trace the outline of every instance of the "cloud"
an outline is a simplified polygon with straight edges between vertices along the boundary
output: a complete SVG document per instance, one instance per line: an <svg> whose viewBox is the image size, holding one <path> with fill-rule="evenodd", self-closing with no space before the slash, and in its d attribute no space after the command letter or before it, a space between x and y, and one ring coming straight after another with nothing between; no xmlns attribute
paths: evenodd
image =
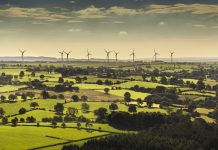
<svg viewBox="0 0 218 150"><path fill-rule="evenodd" d="M113 14L121 16L124 15L128 15L132 16L141 14L145 13L140 9L130 9L122 7L114 6L115 7L111 7L107 10L105 11L109 14Z"/></svg>
<svg viewBox="0 0 218 150"><path fill-rule="evenodd" d="M114 15L121 16L127 15L129 16L133 16L141 14L145 13L144 12L144 11L140 9L131 9L123 7L114 6L107 9L103 7L99 8L94 6L95 5L91 5L90 7L76 11L73 12L77 15L78 15L78 17L85 19L97 19L111 17Z"/></svg>
<svg viewBox="0 0 218 150"><path fill-rule="evenodd" d="M178 3L180 4L170 5L150 5L147 9L146 14L166 14L183 13L202 14L217 14L218 16L218 5L200 4L182 4Z"/></svg>
<svg viewBox="0 0 218 150"><path fill-rule="evenodd" d="M162 21L161 22L160 21L158 25L160 26L164 26L166 23Z"/></svg>
<svg viewBox="0 0 218 150"><path fill-rule="evenodd" d="M107 15L104 10L106 9L104 8L98 8L93 5L90 6L90 7L77 11L73 12L77 15L78 15L79 18L89 19L93 19L106 18L106 14Z"/></svg>
<svg viewBox="0 0 218 150"><path fill-rule="evenodd" d="M216 26L212 26L213 29L218 29L218 25Z"/></svg>
<svg viewBox="0 0 218 150"><path fill-rule="evenodd" d="M66 22L71 23L80 23L85 21L79 20L69 20Z"/></svg>
<svg viewBox="0 0 218 150"><path fill-rule="evenodd" d="M128 36L128 32L126 31L121 31L117 34L121 37L125 37Z"/></svg>
<svg viewBox="0 0 218 150"><path fill-rule="evenodd" d="M195 24L191 26L194 26L192 27L202 28L207 27L205 25L201 24Z"/></svg>
<svg viewBox="0 0 218 150"><path fill-rule="evenodd" d="M60 21L62 20L71 18L71 17L66 15L62 13L58 13L50 11L44 8L28 8L14 7L10 7L5 9L0 9L0 16L4 17L19 18L27 18L40 20L49 21Z"/></svg>
<svg viewBox="0 0 218 150"><path fill-rule="evenodd" d="M80 32L82 30L77 28L76 29L72 28L73 29L69 29L68 32Z"/></svg>
<svg viewBox="0 0 218 150"><path fill-rule="evenodd" d="M77 2L73 1L75 0L72 0L68 2L71 3L72 3L72 4Z"/></svg>

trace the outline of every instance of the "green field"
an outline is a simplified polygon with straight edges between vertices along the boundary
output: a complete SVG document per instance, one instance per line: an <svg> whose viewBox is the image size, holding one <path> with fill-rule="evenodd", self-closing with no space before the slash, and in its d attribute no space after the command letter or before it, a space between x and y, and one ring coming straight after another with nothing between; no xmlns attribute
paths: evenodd
<svg viewBox="0 0 218 150"><path fill-rule="evenodd" d="M70 140L78 140L95 136L103 135L107 133L101 132L95 132L97 131L92 132L88 132L85 130L80 130L68 128L63 129L59 128L53 129L55 128L47 127L25 127L19 126L15 127L5 126L0 126L1 135L0 146L1 144L1 149L14 150L20 150L34 148L47 145L59 143L66 142Z"/></svg>
<svg viewBox="0 0 218 150"><path fill-rule="evenodd" d="M136 85L140 86L138 87L151 88L156 88L158 86L171 87L175 87L171 85L166 85L157 83L149 82L135 81L129 81L131 82L122 83L116 86L123 88L130 88L135 86Z"/></svg>
<svg viewBox="0 0 218 150"><path fill-rule="evenodd" d="M135 100L139 98L142 98L140 99L144 100L144 98L150 95L149 93L145 93L137 92L129 90L110 90L109 94L119 96L124 98L124 94L127 92L129 92L131 94L131 98ZM98 90L96 91L103 92L104 92L104 90Z"/></svg>
<svg viewBox="0 0 218 150"><path fill-rule="evenodd" d="M19 89L27 87L26 85L18 85L20 86L16 85L18 86L12 85L0 85L0 93L8 92L15 91L19 90Z"/></svg>

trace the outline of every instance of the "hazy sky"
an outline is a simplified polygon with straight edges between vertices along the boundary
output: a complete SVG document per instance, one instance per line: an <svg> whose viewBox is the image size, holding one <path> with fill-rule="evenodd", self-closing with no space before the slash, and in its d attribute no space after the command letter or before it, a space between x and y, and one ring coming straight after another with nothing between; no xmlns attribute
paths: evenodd
<svg viewBox="0 0 218 150"><path fill-rule="evenodd" d="M154 48L161 55L158 57L169 57L169 50L176 52L175 57L218 57L218 0L139 0L0 0L0 56L14 56L19 55L18 50L21 49L28 50L26 55L33 56L46 56L59 57L58 50L64 49L67 51L72 51L71 58L85 58L87 47L92 54L92 57L99 58L105 58L104 49L119 51L119 57L123 59L129 58L132 49L135 49L137 58L152 58Z"/></svg>

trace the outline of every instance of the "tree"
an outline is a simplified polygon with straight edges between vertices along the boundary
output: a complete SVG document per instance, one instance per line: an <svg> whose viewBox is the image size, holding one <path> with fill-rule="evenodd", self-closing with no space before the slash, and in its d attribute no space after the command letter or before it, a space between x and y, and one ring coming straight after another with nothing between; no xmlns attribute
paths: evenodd
<svg viewBox="0 0 218 150"><path fill-rule="evenodd" d="M45 91L42 91L41 95L43 99L46 99L50 97L48 92L44 90Z"/></svg>
<svg viewBox="0 0 218 150"><path fill-rule="evenodd" d="M167 78L164 76L162 76L160 82L162 84L168 84Z"/></svg>
<svg viewBox="0 0 218 150"><path fill-rule="evenodd" d="M12 126L16 126L18 121L18 118L14 117L16 118L14 118L11 120L12 124Z"/></svg>
<svg viewBox="0 0 218 150"><path fill-rule="evenodd" d="M36 119L32 116L28 117L26 119L27 124L28 123L32 123L36 122Z"/></svg>
<svg viewBox="0 0 218 150"><path fill-rule="evenodd" d="M143 74L142 77L143 81L146 81L146 74Z"/></svg>
<svg viewBox="0 0 218 150"><path fill-rule="evenodd" d="M0 118L4 116L5 112L3 108L0 107Z"/></svg>
<svg viewBox="0 0 218 150"><path fill-rule="evenodd" d="M77 122L77 128L80 129L81 127L81 123L79 122Z"/></svg>
<svg viewBox="0 0 218 150"><path fill-rule="evenodd" d="M96 84L101 85L103 84L103 81L102 80L98 80L97 79Z"/></svg>
<svg viewBox="0 0 218 150"><path fill-rule="evenodd" d="M82 79L81 78L77 76L75 79L77 83L81 83L82 81Z"/></svg>
<svg viewBox="0 0 218 150"><path fill-rule="evenodd" d="M61 77L59 77L58 83L64 83L64 79Z"/></svg>
<svg viewBox="0 0 218 150"><path fill-rule="evenodd" d="M73 87L73 88L75 92L79 92L79 87Z"/></svg>
<svg viewBox="0 0 218 150"><path fill-rule="evenodd" d="M13 94L10 94L8 97L9 100L11 101L15 101L16 98L17 100L17 96Z"/></svg>
<svg viewBox="0 0 218 150"><path fill-rule="evenodd" d="M76 116L74 115L78 114L78 109L73 107L68 107L67 112L69 115Z"/></svg>
<svg viewBox="0 0 218 150"><path fill-rule="evenodd" d="M81 101L85 102L88 101L88 96L83 95L82 97L81 95Z"/></svg>
<svg viewBox="0 0 218 150"><path fill-rule="evenodd" d="M138 104L138 106L140 106L144 103L143 102L141 98L139 98L136 100Z"/></svg>
<svg viewBox="0 0 218 150"><path fill-rule="evenodd" d="M35 98L35 94L32 92L27 92L26 95L27 96L31 98L31 100L34 96Z"/></svg>
<svg viewBox="0 0 218 150"><path fill-rule="evenodd" d="M2 103L3 102L6 100L6 97L2 95L0 98Z"/></svg>
<svg viewBox="0 0 218 150"><path fill-rule="evenodd" d="M21 97L25 102L27 99L27 98L26 94L23 93L21 96Z"/></svg>
<svg viewBox="0 0 218 150"><path fill-rule="evenodd" d="M147 103L147 107L150 108L153 106L153 102L152 98L148 98L146 102Z"/></svg>
<svg viewBox="0 0 218 150"><path fill-rule="evenodd" d="M187 107L188 108L188 112L192 113L196 108L196 105L192 102L190 102Z"/></svg>
<svg viewBox="0 0 218 150"><path fill-rule="evenodd" d="M54 106L54 110L55 110L57 114L62 114L64 109L64 105L62 103L58 103Z"/></svg>
<svg viewBox="0 0 218 150"><path fill-rule="evenodd" d="M31 105L29 106L34 108L39 106L37 102L33 102L30 104Z"/></svg>
<svg viewBox="0 0 218 150"><path fill-rule="evenodd" d="M4 125L8 123L8 118L7 117L3 117L2 120L2 124Z"/></svg>
<svg viewBox="0 0 218 150"><path fill-rule="evenodd" d="M216 90L216 98L218 101L218 87Z"/></svg>
<svg viewBox="0 0 218 150"><path fill-rule="evenodd" d="M52 127L55 128L56 128L57 124L57 122L53 120L51 123Z"/></svg>
<svg viewBox="0 0 218 150"><path fill-rule="evenodd" d="M32 77L35 77L35 73L34 70L31 74Z"/></svg>
<svg viewBox="0 0 218 150"><path fill-rule="evenodd" d="M96 110L94 110L94 114L99 117L97 118L100 120L107 118L106 117L107 113L107 109L102 107Z"/></svg>
<svg viewBox="0 0 218 150"><path fill-rule="evenodd" d="M93 125L90 121L89 121L87 120L85 125L87 129L88 127L89 129L94 126Z"/></svg>
<svg viewBox="0 0 218 150"><path fill-rule="evenodd" d="M128 92L127 91L124 95L124 99L128 104L131 100L131 94Z"/></svg>
<svg viewBox="0 0 218 150"><path fill-rule="evenodd" d="M46 77L44 75L40 75L40 79L42 80Z"/></svg>
<svg viewBox="0 0 218 150"><path fill-rule="evenodd" d="M90 106L86 103L82 103L81 108L84 113L87 113L89 110Z"/></svg>
<svg viewBox="0 0 218 150"><path fill-rule="evenodd" d="M64 122L61 124L62 128L65 128L66 126L66 124Z"/></svg>
<svg viewBox="0 0 218 150"><path fill-rule="evenodd" d="M105 94L109 94L110 89L109 88L105 88L104 90Z"/></svg>
<svg viewBox="0 0 218 150"><path fill-rule="evenodd" d="M21 78L23 78L25 74L24 71L20 71L19 76Z"/></svg>
<svg viewBox="0 0 218 150"><path fill-rule="evenodd" d="M199 79L197 83L197 89L201 91L201 90L205 89L205 85L203 81L203 79Z"/></svg>
<svg viewBox="0 0 218 150"><path fill-rule="evenodd" d="M137 112L137 109L135 105L129 105L128 110L128 112L133 113Z"/></svg>
<svg viewBox="0 0 218 150"><path fill-rule="evenodd" d="M79 99L78 95L73 95L71 98L74 102L78 102L79 100Z"/></svg>
<svg viewBox="0 0 218 150"><path fill-rule="evenodd" d="M112 103L109 107L110 110L113 111L118 110L118 105L116 103Z"/></svg>
<svg viewBox="0 0 218 150"><path fill-rule="evenodd" d="M20 114L25 114L26 113L26 109L24 108L20 108L19 113Z"/></svg>
<svg viewBox="0 0 218 150"><path fill-rule="evenodd" d="M65 96L63 94L59 94L58 97L60 99L65 99Z"/></svg>

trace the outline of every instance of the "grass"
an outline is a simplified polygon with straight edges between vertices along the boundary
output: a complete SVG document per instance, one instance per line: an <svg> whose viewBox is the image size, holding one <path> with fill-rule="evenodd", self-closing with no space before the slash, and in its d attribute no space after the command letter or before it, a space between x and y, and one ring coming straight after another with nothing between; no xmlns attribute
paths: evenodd
<svg viewBox="0 0 218 150"><path fill-rule="evenodd" d="M116 86L123 88L127 88L125 89L133 87L136 85L140 86L138 87L151 88L156 88L158 86L171 87L175 87L172 85L167 85L156 83L150 82L136 81L129 81L131 82L122 83Z"/></svg>
<svg viewBox="0 0 218 150"><path fill-rule="evenodd" d="M16 116L20 121L20 118L24 118L26 120L27 117L34 116L32 117L36 118L36 121L39 122L43 119L41 118L53 118L55 115L55 113L50 111L38 110L35 110L28 112L24 114ZM12 120L14 117L11 117ZM11 121L10 118L9 121Z"/></svg>
<svg viewBox="0 0 218 150"><path fill-rule="evenodd" d="M206 115L215 110L213 109L202 108L198 108L194 110L198 112L198 113Z"/></svg>
<svg viewBox="0 0 218 150"><path fill-rule="evenodd" d="M26 110L30 110L31 109L30 104L32 102L36 102L38 103L40 108L46 108L48 110L54 110L54 105L57 103L64 103L64 100L60 100L48 99L38 99L36 100L29 101L23 102L19 101L15 103L1 103L0 106L1 107L6 111L5 115L9 115L18 114L20 108L22 108L22 107L26 109Z"/></svg>
<svg viewBox="0 0 218 150"><path fill-rule="evenodd" d="M127 92L129 92L131 94L131 98L135 100L139 98L142 98L140 99L144 100L144 98L150 95L149 93L145 93L137 92L129 90L110 90L109 94L119 96L124 98L124 94ZM104 90L98 90L96 91L103 92L104 92Z"/></svg>
<svg viewBox="0 0 218 150"><path fill-rule="evenodd" d="M90 84L77 84L73 85L76 86L80 88L81 89L88 89L99 90L107 88L111 89L111 87L109 86L104 85Z"/></svg>
<svg viewBox="0 0 218 150"><path fill-rule="evenodd" d="M0 93L8 92L20 90L18 89L26 87L28 86L24 85L16 85L18 86L12 85L4 85L0 86Z"/></svg>
<svg viewBox="0 0 218 150"><path fill-rule="evenodd" d="M99 132L95 131L90 133L85 130L80 130L67 128L65 129L58 128L54 129L55 128L41 127L27 127L19 126L15 127L5 126L0 126L1 135L0 146L1 144L1 149L14 150L20 150L33 148L48 145L62 142L66 142L68 140L77 140L95 136L103 135L107 133L101 132ZM57 137L62 139L57 139L48 137L47 136Z"/></svg>
<svg viewBox="0 0 218 150"><path fill-rule="evenodd" d="M70 102L72 103L68 103L64 105L65 107L65 112L66 112L68 107L73 107L79 109L79 113L76 115L78 116L82 115L88 118L96 118L96 117L93 112L95 110L101 107L105 108L109 111L107 112L110 113L109 106L112 103L110 102L87 102L85 103L89 104L90 108L89 113L82 113L81 108L81 106L83 102ZM137 112L159 112L167 114L167 111L163 109L157 108L150 108L144 107L146 108L137 108ZM116 111L123 111L128 112L128 107L125 105L121 103L116 103L118 106L118 110Z"/></svg>
<svg viewBox="0 0 218 150"><path fill-rule="evenodd" d="M20 75L18 74L22 71L25 71L25 69L17 69L13 68L15 69L0 69L0 74L5 73L7 75Z"/></svg>
<svg viewBox="0 0 218 150"><path fill-rule="evenodd" d="M185 92L182 92L183 95L196 95L203 96L214 97L215 95L215 94L203 92L193 91L189 91Z"/></svg>

